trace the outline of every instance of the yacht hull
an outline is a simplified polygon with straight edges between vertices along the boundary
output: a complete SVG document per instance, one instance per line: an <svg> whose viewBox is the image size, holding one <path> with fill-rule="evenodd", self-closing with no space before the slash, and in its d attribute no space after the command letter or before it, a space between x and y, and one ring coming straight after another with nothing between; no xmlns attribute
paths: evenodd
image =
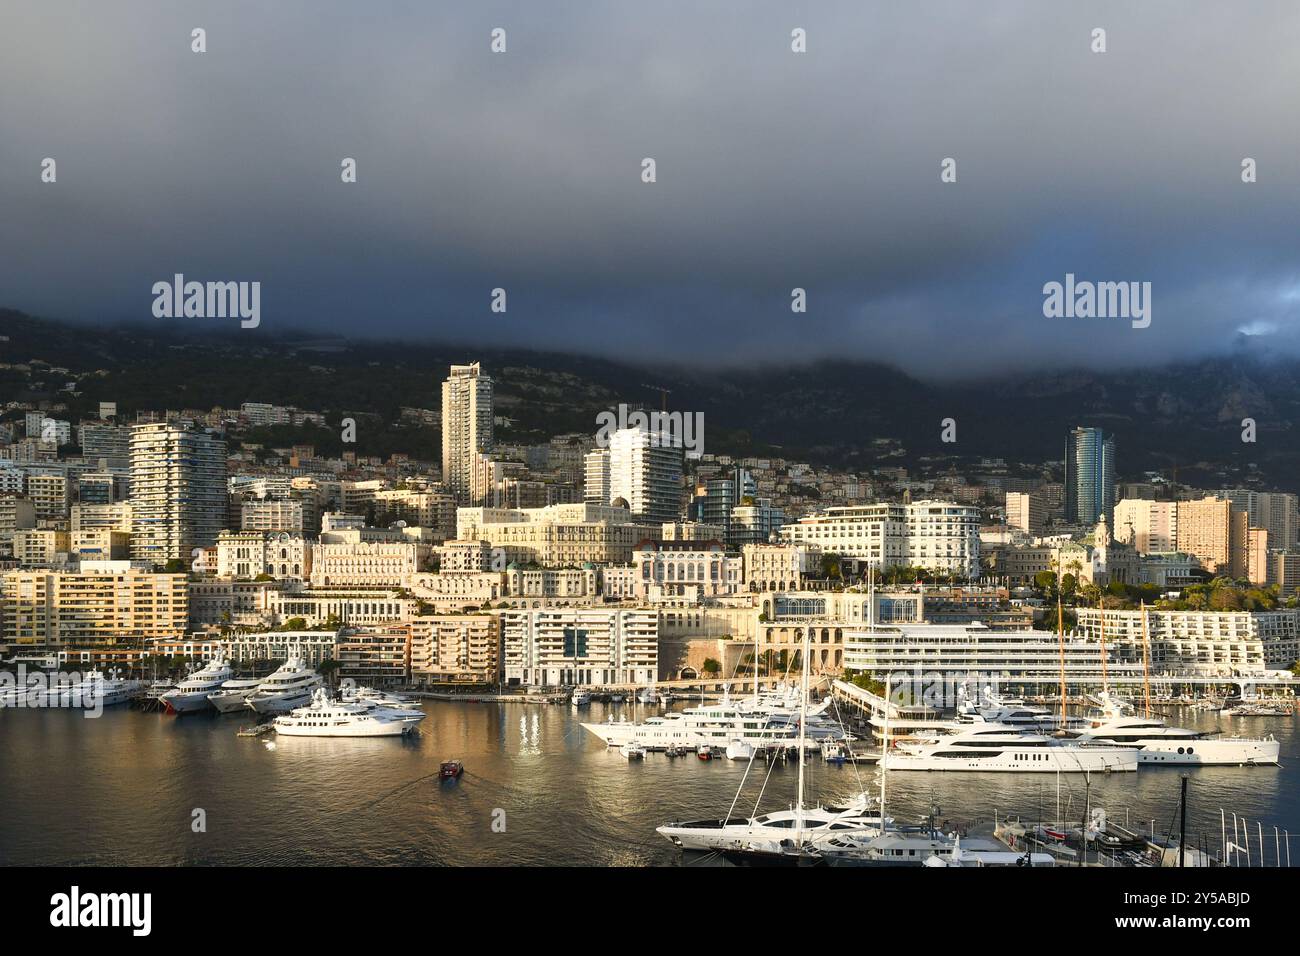
<svg viewBox="0 0 1300 956"><path fill-rule="evenodd" d="M196 712L209 709L212 705L208 698L211 691L201 691L180 693L170 692L162 696L161 701L172 711L178 714Z"/></svg>
<svg viewBox="0 0 1300 956"><path fill-rule="evenodd" d="M1044 753L1042 748L1019 750L1009 748L1004 752L992 755L939 757L934 755L890 752L881 758L881 766L890 771L922 770L926 771L969 772L1055 773L1062 772L1132 772L1138 770L1138 751L1133 749L1091 750L1084 748L1062 748L1060 753Z"/></svg>
<svg viewBox="0 0 1300 956"><path fill-rule="evenodd" d="M251 697L246 701L246 705L257 713L267 715L288 713L294 709L308 705L312 698L312 688L290 694L277 695L262 697Z"/></svg>
<svg viewBox="0 0 1300 956"><path fill-rule="evenodd" d="M1203 739L1183 742L1148 740L1139 741L1138 761L1143 765L1219 766L1232 765L1277 765L1280 757L1280 744L1277 740Z"/></svg>
<svg viewBox="0 0 1300 956"><path fill-rule="evenodd" d="M256 689L251 689L247 691L223 692L219 695L215 694L209 695L209 701L216 710L221 713L241 712L247 709L247 699Z"/></svg>
<svg viewBox="0 0 1300 956"><path fill-rule="evenodd" d="M316 727L282 726L277 722L275 729L277 736L296 737L365 738L400 736L408 731L410 725L398 722L360 725L345 725L337 727Z"/></svg>

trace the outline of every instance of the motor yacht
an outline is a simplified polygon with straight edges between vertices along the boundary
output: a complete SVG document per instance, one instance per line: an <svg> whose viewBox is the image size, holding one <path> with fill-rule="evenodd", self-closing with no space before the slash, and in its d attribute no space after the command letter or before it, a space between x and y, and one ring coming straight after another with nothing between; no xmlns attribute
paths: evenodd
<svg viewBox="0 0 1300 956"><path fill-rule="evenodd" d="M721 702L650 717L639 723L611 719L602 723L582 723L584 728L611 747L633 740L652 750L660 750L672 744L695 748L702 745L724 747L731 741L739 740L751 746L764 746L775 743L795 744L798 740L800 716L750 711L744 702ZM805 737L814 741L852 739L839 725L823 717L808 717Z"/></svg>
<svg viewBox="0 0 1300 956"><path fill-rule="evenodd" d="M1048 772L1137 771L1138 751L1132 747L1083 745L1079 743L1028 732L1008 724L977 724L955 733L911 740L899 740L883 754L880 765L888 770L981 771L986 772Z"/></svg>
<svg viewBox="0 0 1300 956"><path fill-rule="evenodd" d="M324 687L317 687L308 706L293 708L290 713L277 716L273 725L277 734L283 736L322 737L374 737L399 736L411 732L415 727L408 722L376 714L365 705L331 700Z"/></svg>
<svg viewBox="0 0 1300 956"><path fill-rule="evenodd" d="M1082 744L1098 743L1136 748L1139 764L1202 765L1273 765L1279 762L1280 744L1274 737L1252 738L1206 733L1190 729L1167 726L1163 720L1153 717L1139 716L1132 706L1106 693L1098 694L1099 710L1086 720L1083 728L1075 732L1075 739Z"/></svg>
<svg viewBox="0 0 1300 956"><path fill-rule="evenodd" d="M233 668L225 659L218 655L201 668L180 681L176 687L162 694L159 698L169 713L182 713L206 710L212 706L208 696L221 689L222 685L234 676Z"/></svg>
<svg viewBox="0 0 1300 956"><path fill-rule="evenodd" d="M247 706L258 713L266 715L287 713L295 708L304 706L313 701L313 692L323 684L323 678L300 657L291 657L278 669L266 678L246 700Z"/></svg>
<svg viewBox="0 0 1300 956"><path fill-rule="evenodd" d="M781 810L749 818L739 818L674 822L658 827L656 831L682 849L703 850L750 849L760 851L776 851L783 840L788 840L796 828L810 839L817 835L843 834L878 835L881 823L878 800L863 792L845 804L805 808L801 813L794 809Z"/></svg>
<svg viewBox="0 0 1300 956"><path fill-rule="evenodd" d="M228 713L246 710L246 699L262 684L262 678L233 678L221 684L220 688L208 695L208 700L219 713Z"/></svg>

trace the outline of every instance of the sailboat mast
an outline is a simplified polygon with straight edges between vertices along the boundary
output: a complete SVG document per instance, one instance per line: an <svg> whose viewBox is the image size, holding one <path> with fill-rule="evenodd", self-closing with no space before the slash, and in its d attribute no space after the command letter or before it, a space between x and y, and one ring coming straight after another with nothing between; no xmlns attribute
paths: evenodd
<svg viewBox="0 0 1300 956"><path fill-rule="evenodd" d="M1099 596L1100 626L1100 647L1101 669L1103 688L1103 692L1108 694L1107 660L1105 644L1105 625L1104 602L1104 591Z"/></svg>
<svg viewBox="0 0 1300 956"><path fill-rule="evenodd" d="M809 635L811 628L805 626L802 654L801 704L800 711L798 753L799 760L796 817L796 832L795 843L797 848L802 845L802 833L804 798L806 720L807 714Z"/></svg>
<svg viewBox="0 0 1300 956"><path fill-rule="evenodd" d="M880 773L880 831L883 835L885 828L886 782L889 745L889 711L891 692L890 674L886 673L885 698L883 712L884 719L882 749L882 753L879 761Z"/></svg>
<svg viewBox="0 0 1300 956"><path fill-rule="evenodd" d="M1144 696L1145 716L1150 717L1151 713L1151 701L1149 671L1149 652L1147 616L1144 600L1141 604L1141 620L1144 674Z"/></svg>
<svg viewBox="0 0 1300 956"><path fill-rule="evenodd" d="M1066 722L1067 691L1066 680L1064 635L1063 624L1063 607L1061 601L1061 592L1060 579L1058 570L1058 633L1060 674L1059 678L1060 708L1060 726L1064 729Z"/></svg>

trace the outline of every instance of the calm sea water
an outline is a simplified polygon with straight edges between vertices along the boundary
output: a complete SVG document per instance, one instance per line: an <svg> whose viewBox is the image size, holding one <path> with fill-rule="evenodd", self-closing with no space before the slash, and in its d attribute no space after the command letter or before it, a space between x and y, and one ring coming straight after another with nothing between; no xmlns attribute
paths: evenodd
<svg viewBox="0 0 1300 956"><path fill-rule="evenodd" d="M723 815L746 774L744 763L651 755L631 765L581 728L579 723L633 711L632 705L593 705L579 713L566 706L430 702L420 735L409 739L350 740L238 738L245 716L190 715L179 718L115 708L96 720L60 710L0 710L0 864L171 865L330 865L447 864L678 865L681 854L653 831L657 825L675 819ZM1282 767L1191 770L1189 828L1196 841L1219 848L1220 806L1250 820L1252 859L1257 853L1257 821L1264 823L1267 858L1273 859L1273 826L1300 833L1300 741L1295 718L1224 718L1181 711L1177 723L1253 734L1274 733L1282 742ZM991 829L994 812L1049 819L1056 816L1057 778L1052 775L893 773L888 778L889 812L901 822L916 822L937 805L941 818ZM1119 819L1154 821L1161 832L1175 825L1180 771L1157 767L1132 774L1093 777L1087 799ZM763 810L785 807L794 799L796 766L754 764L736 810L750 812L761 791ZM815 760L808 770L809 794L828 801L879 784L874 768L831 767ZM1068 820L1083 816L1084 783L1077 775L1064 775L1060 799ZM438 763L453 756L465 760L466 772L458 782L439 782ZM206 832L192 832L193 810L206 812ZM505 833L493 831L498 810L504 812Z"/></svg>

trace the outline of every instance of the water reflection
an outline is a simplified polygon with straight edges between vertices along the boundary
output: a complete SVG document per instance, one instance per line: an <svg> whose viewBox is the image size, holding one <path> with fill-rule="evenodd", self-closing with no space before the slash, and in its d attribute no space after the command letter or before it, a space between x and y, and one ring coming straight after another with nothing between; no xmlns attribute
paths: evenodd
<svg viewBox="0 0 1300 956"><path fill-rule="evenodd" d="M418 737L371 740L283 738L272 751L263 740L236 737L238 717L148 715L118 708L93 721L65 711L0 711L0 863L191 864L680 864L682 856L653 830L668 820L736 813L787 806L794 800L796 765L746 764L650 754L645 761L628 762L579 726L645 707L509 705L430 702ZM1155 820L1160 831L1176 825L1179 769L1155 766L1132 774L1093 777L1040 775L897 773L889 777L890 814L911 822L938 808L940 819L990 826L994 813L1051 818L1082 819L1085 799L1123 821ZM1192 769L1189 826L1196 842L1220 846L1220 807L1249 821L1255 846L1261 823L1271 859L1272 827L1300 831L1300 765L1294 718L1222 718L1226 728L1251 735L1273 732L1282 742L1283 767ZM831 767L815 759L807 771L810 798L830 802L879 784L873 768ZM1177 724L1214 730L1218 715L1175 712ZM439 781L438 764L453 757L465 761L465 774L458 781ZM191 811L201 807L207 812L208 833L191 833ZM493 813L501 810L506 832L493 829Z"/></svg>

